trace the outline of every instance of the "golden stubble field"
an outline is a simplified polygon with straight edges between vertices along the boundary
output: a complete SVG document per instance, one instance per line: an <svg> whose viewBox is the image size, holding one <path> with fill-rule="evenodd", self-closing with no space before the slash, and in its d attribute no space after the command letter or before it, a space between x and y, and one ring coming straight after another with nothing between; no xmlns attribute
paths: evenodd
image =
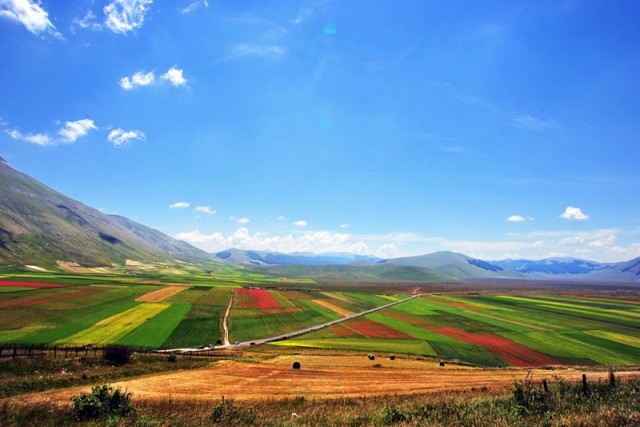
<svg viewBox="0 0 640 427"><path fill-rule="evenodd" d="M256 362L224 361L216 362L206 368L151 375L112 383L113 387L120 387L132 393L134 400L212 401L223 397L238 400L259 400L288 399L302 396L308 399L324 399L386 395L408 395L447 391L460 391L483 388L496 389L507 387L526 377L528 370L520 368L508 369L483 369L452 365L440 367L437 362L412 359L378 359L371 361L364 355L298 355L294 356L279 356L266 361ZM590 381L606 380L606 371L586 371L575 369L532 369L534 381L539 382L546 378L552 385L557 376L571 382L580 381L584 372ZM9 399L12 403L27 405L46 401L68 406L71 396L90 390L88 386L37 393ZM640 371L636 369L617 373L617 378L640 378ZM294 361L301 363L300 371L291 368Z"/></svg>

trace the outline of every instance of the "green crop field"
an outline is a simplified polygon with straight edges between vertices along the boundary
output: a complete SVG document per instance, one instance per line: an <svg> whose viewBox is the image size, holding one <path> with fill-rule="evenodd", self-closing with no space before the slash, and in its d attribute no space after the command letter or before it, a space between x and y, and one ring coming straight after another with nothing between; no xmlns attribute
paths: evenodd
<svg viewBox="0 0 640 427"><path fill-rule="evenodd" d="M83 344L87 343L96 344L104 344L117 342L124 337L169 307L169 304L163 303L143 303L123 312L102 320L91 327L65 338L59 340L55 343L64 344Z"/></svg>
<svg viewBox="0 0 640 427"><path fill-rule="evenodd" d="M483 366L504 366L514 363L511 358L552 360L560 364L576 362L588 364L640 364L640 338L637 333L640 323L635 320L640 312L640 304L604 301L575 297L558 298L549 296L524 297L496 296L468 297L448 297L438 296L415 299L367 316L366 318L394 329L425 343L421 355L436 355L443 359L460 361ZM356 340L360 344L362 333L349 328L352 321L344 324L343 328L316 332L278 344L290 347L299 342L302 347L335 348L354 348L350 341ZM398 346L397 352L414 352L410 347ZM470 337L465 341L460 341L459 335ZM368 348L374 352L377 343ZM364 299L372 298L368 294Z"/></svg>
<svg viewBox="0 0 640 427"><path fill-rule="evenodd" d="M407 296L351 290L312 289L295 280L285 280L219 265L207 273L187 266L174 269L134 264L129 267L129 275L12 274L2 278L8 283L0 289L0 343L43 344L120 344L135 347L166 348L191 348L221 340L223 317L231 296L235 292L229 323L231 341L251 341L296 331L396 301ZM577 364L628 365L640 364L640 304L636 294L624 297L605 295L532 294L425 295L377 312L273 344L281 349L297 347L407 353L482 366ZM187 289L158 302L137 302L136 298L159 289L159 284L183 282Z"/></svg>

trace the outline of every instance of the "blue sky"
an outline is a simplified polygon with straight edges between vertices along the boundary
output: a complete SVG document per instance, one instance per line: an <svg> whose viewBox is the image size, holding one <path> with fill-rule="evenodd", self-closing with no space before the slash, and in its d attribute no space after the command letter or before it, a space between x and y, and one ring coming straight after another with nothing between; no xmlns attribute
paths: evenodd
<svg viewBox="0 0 640 427"><path fill-rule="evenodd" d="M640 256L640 4L636 1L399 1L331 0L285 1L145 0L67 1L0 0L0 154L16 167L61 192L108 213L121 214L210 251L234 247L283 251L348 251L388 257L451 250L483 258L571 256L604 261L620 261Z"/></svg>

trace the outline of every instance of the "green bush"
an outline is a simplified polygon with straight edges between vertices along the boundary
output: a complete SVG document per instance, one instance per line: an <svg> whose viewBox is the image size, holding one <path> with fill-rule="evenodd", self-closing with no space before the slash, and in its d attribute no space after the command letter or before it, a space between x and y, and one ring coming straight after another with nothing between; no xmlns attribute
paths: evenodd
<svg viewBox="0 0 640 427"><path fill-rule="evenodd" d="M131 393L123 392L118 388L114 389L106 385L102 385L93 387L90 393L82 393L78 396L72 396L74 418L78 420L97 419L113 416L125 416L134 411L131 401Z"/></svg>

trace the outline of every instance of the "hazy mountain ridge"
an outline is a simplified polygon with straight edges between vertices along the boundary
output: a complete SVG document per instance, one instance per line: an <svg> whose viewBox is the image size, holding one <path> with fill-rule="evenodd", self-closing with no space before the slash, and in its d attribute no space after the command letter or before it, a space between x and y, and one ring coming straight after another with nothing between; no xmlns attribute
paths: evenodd
<svg viewBox="0 0 640 427"><path fill-rule="evenodd" d="M240 265L255 265L259 266L270 265L345 265L355 263L377 263L384 260L373 256L352 254L350 253L325 253L317 254L308 252L300 253L285 253L264 251L229 249L212 254L218 259L225 262Z"/></svg>
<svg viewBox="0 0 640 427"><path fill-rule="evenodd" d="M109 265L113 263L122 263L127 259L142 261L166 261L176 258L181 259L211 260L210 255L184 242L178 241L157 231L122 217L107 215L52 189L9 165L4 159L0 158L0 264L31 264L54 265L57 260L78 263L84 265Z"/></svg>

